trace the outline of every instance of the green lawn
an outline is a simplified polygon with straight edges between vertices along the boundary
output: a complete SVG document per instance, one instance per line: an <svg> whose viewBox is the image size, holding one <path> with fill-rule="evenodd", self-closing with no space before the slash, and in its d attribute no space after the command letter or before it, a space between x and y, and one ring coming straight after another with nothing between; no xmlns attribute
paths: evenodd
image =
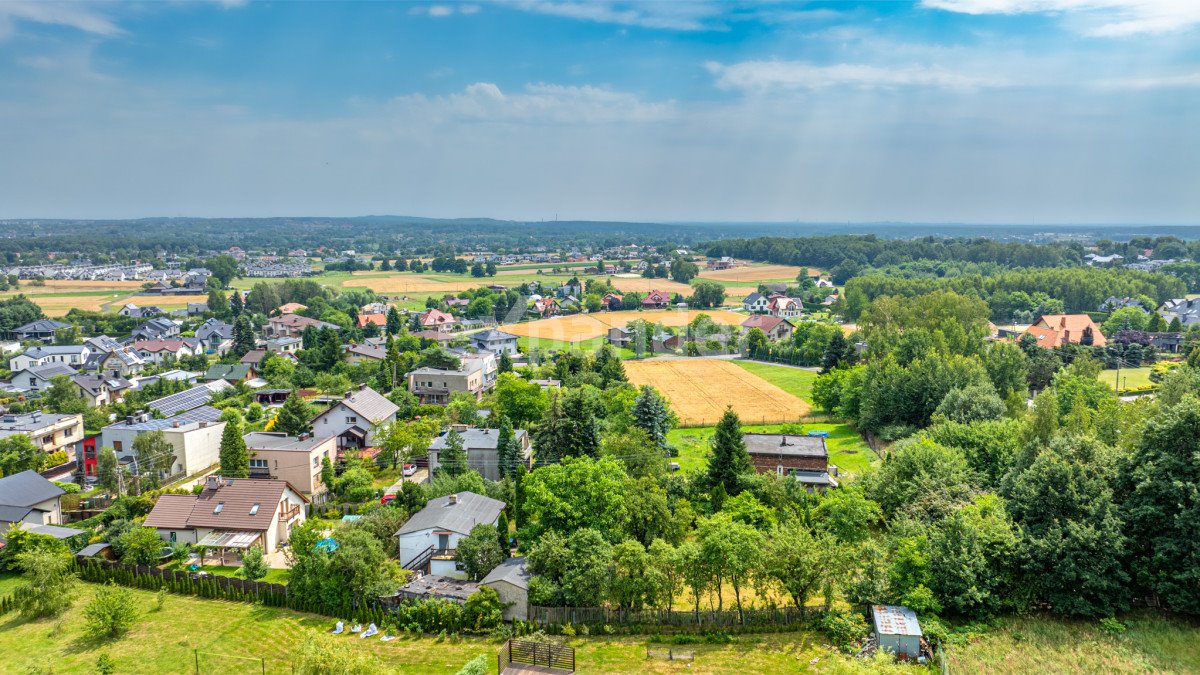
<svg viewBox="0 0 1200 675"><path fill-rule="evenodd" d="M1153 386L1157 384L1150 381L1150 375L1153 367L1147 366L1136 368L1120 368L1120 390L1133 389ZM1118 372L1114 369L1107 369L1099 372L1098 379L1115 388Z"/></svg>
<svg viewBox="0 0 1200 675"><path fill-rule="evenodd" d="M286 569L282 569L270 568L264 578L257 580L264 583L287 584L289 579L290 571ZM212 575L230 577L241 578L238 573L241 568L236 566L228 566L210 565L206 564L202 569Z"/></svg>
<svg viewBox="0 0 1200 675"><path fill-rule="evenodd" d="M606 336L600 336L587 340L575 342L541 338L534 338L522 336L518 338L518 346L523 353L528 353L533 347L546 352L577 350L587 352L594 352L600 350L607 342ZM635 355L632 350L625 348L616 348L619 358L626 360L634 359Z"/></svg>
<svg viewBox="0 0 1200 675"><path fill-rule="evenodd" d="M94 641L82 635L82 610L97 586L80 583L74 606L64 617L26 622L14 613L0 617L0 653L5 654L3 672L93 673L98 654L106 652L115 660L117 673L196 673L197 655L201 674L263 673L276 674L290 673L299 647L306 639L331 630L333 619L250 604L168 595L163 611L156 611L153 592L133 590L142 612L132 630L122 638ZM731 644L685 646L696 654L694 664L647 657L648 637L604 637L574 638L568 643L575 648L578 673L772 673L797 672L817 658L822 672L845 673L879 672L880 664L866 663L831 651L820 636L805 632L737 637ZM389 643L349 635L329 638L359 653L369 654L380 672L451 674L481 653L493 664L500 644L487 638L439 639L432 637L404 637Z"/></svg>
<svg viewBox="0 0 1200 675"><path fill-rule="evenodd" d="M818 376L817 372L798 368L761 362L737 359L733 363L807 402L812 403L812 384Z"/></svg>
<svg viewBox="0 0 1200 675"><path fill-rule="evenodd" d="M1200 672L1200 629L1180 621L1169 621L1153 615L1134 615L1123 619L1129 629L1120 635L1111 635L1101 630L1097 621L1074 621L1041 616L1011 617L1000 620L1000 626L959 645L948 645L946 652L950 673L1137 673L1152 672L1175 673Z"/></svg>
<svg viewBox="0 0 1200 675"><path fill-rule="evenodd" d="M870 465L877 461L876 455L851 426L843 423L817 423L800 425L754 425L742 427L745 432L779 433L783 431L805 433L811 430L825 430L830 434L826 441L830 463L838 466L843 475L848 474L850 479L860 476ZM713 427L690 427L672 430L668 435L668 442L679 451L679 457L674 460L679 462L682 471L697 471L706 469Z"/></svg>

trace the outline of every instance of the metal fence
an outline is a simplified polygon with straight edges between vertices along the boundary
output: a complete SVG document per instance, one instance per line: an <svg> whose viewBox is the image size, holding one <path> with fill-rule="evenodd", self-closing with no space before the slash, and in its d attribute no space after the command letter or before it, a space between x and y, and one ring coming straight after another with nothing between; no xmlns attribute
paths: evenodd
<svg viewBox="0 0 1200 675"><path fill-rule="evenodd" d="M543 667L568 672L575 672L575 656L573 647L548 643L509 639L497 655L498 672L503 673L508 664L518 664Z"/></svg>

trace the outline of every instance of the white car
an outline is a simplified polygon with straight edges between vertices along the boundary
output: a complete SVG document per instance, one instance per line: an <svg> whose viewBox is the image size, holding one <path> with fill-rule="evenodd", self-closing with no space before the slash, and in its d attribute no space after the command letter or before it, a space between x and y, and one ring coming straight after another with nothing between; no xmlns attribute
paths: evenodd
<svg viewBox="0 0 1200 675"><path fill-rule="evenodd" d="M410 477L414 475L417 471L417 467L413 464L406 464L403 466L402 475L405 477Z"/></svg>

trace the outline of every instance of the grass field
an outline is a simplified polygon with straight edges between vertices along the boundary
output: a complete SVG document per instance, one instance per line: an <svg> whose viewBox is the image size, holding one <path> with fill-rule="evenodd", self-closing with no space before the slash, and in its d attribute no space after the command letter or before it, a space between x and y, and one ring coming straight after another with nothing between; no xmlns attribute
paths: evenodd
<svg viewBox="0 0 1200 675"><path fill-rule="evenodd" d="M1119 373L1121 390L1152 386L1156 385L1150 379L1152 368L1148 366L1136 368L1122 368ZM1114 388L1116 384L1117 373L1116 369L1107 369L1100 372L1098 376L1099 380Z"/></svg>
<svg viewBox="0 0 1200 675"><path fill-rule="evenodd" d="M570 315L500 326L500 330L520 336L567 342L581 342L605 336L610 327L622 327L632 320L638 319L673 327L684 326L701 314L707 314L714 322L736 325L746 319L744 315L724 310L675 310L654 311L620 311Z"/></svg>
<svg viewBox="0 0 1200 675"><path fill-rule="evenodd" d="M815 371L755 361L742 360L738 359L732 362L740 367L764 379L811 404L812 400L811 393L813 384L818 375Z"/></svg>
<svg viewBox="0 0 1200 675"><path fill-rule="evenodd" d="M1159 617L1134 615L1125 619L1129 630L1119 635L1106 634L1095 621L1070 621L1041 616L1011 617L1001 620L999 627L962 645L949 645L946 651L950 673L1200 673L1200 628L1181 622L1167 621Z"/></svg>
<svg viewBox="0 0 1200 675"><path fill-rule="evenodd" d="M747 423L779 423L799 420L810 412L809 404L768 381L728 361L711 359L673 359L626 362L625 369L630 382L639 386L647 383L657 388L668 398L681 426L711 426L719 420L728 405Z"/></svg>
<svg viewBox="0 0 1200 675"><path fill-rule="evenodd" d="M163 611L154 611L154 593L133 590L142 610L137 623L129 633L119 639L96 641L84 637L82 610L97 586L82 583L74 607L62 618L26 622L13 613L0 618L0 649L5 655L4 672L92 673L99 653L107 653L115 660L117 673L194 673L198 664L201 675L249 673L290 674L298 646L308 638L330 630L333 619L249 604L168 595ZM822 672L845 673L878 672L878 667L831 651L820 636L808 632L736 637L731 644L687 646L696 653L694 664L646 657L648 638L616 637L574 638L568 643L575 648L579 673L795 673L817 657ZM358 653L369 654L380 672L452 674L468 661L483 653L493 664L500 643L485 638L441 639L430 637L404 637L389 643L348 636L330 638Z"/></svg>
<svg viewBox="0 0 1200 675"><path fill-rule="evenodd" d="M852 426L843 423L821 422L801 425L792 424L758 425L743 426L744 432L777 433L784 431L791 433L805 433L811 430L823 430L830 434L826 441L830 463L838 466L840 471L852 481L879 459ZM682 471L704 470L707 466L710 443L714 427L675 428L668 435L668 442L679 451L678 461Z"/></svg>

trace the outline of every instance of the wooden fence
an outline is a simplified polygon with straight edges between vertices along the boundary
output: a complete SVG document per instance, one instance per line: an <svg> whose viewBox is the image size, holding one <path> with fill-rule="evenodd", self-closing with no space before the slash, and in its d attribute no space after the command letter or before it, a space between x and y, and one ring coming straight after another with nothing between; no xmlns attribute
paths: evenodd
<svg viewBox="0 0 1200 675"><path fill-rule="evenodd" d="M657 625L704 630L726 627L751 626L780 626L801 625L820 615L823 609L807 608L803 616L796 607L786 607L771 609L744 609L740 614L736 609L719 611L647 610L614 609L601 607L553 607L530 605L529 610L529 621L541 625L581 624L596 625Z"/></svg>

